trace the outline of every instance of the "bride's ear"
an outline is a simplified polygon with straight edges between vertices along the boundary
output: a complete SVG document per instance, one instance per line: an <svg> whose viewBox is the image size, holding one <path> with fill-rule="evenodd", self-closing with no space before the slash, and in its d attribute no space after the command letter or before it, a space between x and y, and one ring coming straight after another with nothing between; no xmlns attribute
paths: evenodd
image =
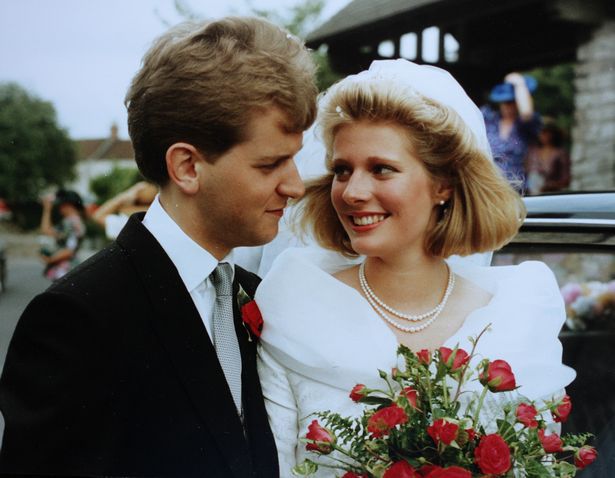
<svg viewBox="0 0 615 478"><path fill-rule="evenodd" d="M441 202L446 202L452 197L453 187L447 182L438 182L434 184L434 192L433 190L434 202L437 204L441 204Z"/></svg>

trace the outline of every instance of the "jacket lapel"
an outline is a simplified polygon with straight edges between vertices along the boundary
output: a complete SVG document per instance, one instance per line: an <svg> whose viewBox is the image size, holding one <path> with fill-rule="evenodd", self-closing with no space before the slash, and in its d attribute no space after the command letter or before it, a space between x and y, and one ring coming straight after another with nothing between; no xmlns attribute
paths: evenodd
<svg viewBox="0 0 615 478"><path fill-rule="evenodd" d="M235 476L244 478L251 467L248 449L241 422L237 414L233 400L214 348L199 314L174 265L149 231L141 224L142 214L132 216L117 240L132 260L142 280L144 288L152 304L151 322L170 358L196 410L211 431Z"/></svg>

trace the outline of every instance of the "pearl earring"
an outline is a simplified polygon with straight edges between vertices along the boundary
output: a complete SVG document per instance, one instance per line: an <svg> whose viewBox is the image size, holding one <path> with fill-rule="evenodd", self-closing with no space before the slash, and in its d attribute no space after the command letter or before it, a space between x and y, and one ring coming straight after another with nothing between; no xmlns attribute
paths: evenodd
<svg viewBox="0 0 615 478"><path fill-rule="evenodd" d="M444 200L440 200L439 203L440 206L442 206L446 203L445 202Z"/></svg>

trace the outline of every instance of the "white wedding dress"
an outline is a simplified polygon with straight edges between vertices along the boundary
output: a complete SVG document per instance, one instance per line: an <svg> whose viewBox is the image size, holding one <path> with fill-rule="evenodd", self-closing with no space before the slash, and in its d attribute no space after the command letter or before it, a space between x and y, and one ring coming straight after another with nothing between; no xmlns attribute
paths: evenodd
<svg viewBox="0 0 615 478"><path fill-rule="evenodd" d="M264 326L259 349L259 372L271 425L278 449L281 477L291 476L291 468L308 457L314 460L314 454L306 452L304 444L298 441L306 432L314 412L329 410L348 416L361 415L362 405L353 403L348 396L351 389L357 383L380 387L382 383L378 376L378 369L389 371L397 364L396 352L398 345L395 335L375 312L359 292L334 278L331 274L350 265L341 255L314 248L287 249L277 259L257 290L255 298L264 318ZM464 262L450 262L451 270L493 294L489 304L471 313L456 334L448 339L444 345L452 348L457 344L469 352L471 348L468 337L475 336L491 322L491 328L479 341L477 352L483 357L506 360L512 367L521 394L531 399L548 398L562 393L563 388L575 378L575 371L561 363L562 348L557 336L565 319L564 305L552 272L541 262L527 262L518 266L480 267ZM316 477L337 476L331 470L321 468ZM480 387L478 382L468 384L467 388Z"/></svg>

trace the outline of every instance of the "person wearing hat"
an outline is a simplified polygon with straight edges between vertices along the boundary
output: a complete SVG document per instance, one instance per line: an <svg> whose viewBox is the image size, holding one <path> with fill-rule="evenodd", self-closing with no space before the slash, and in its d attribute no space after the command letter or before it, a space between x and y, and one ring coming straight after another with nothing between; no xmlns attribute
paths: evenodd
<svg viewBox="0 0 615 478"><path fill-rule="evenodd" d="M530 144L536 140L541 126L540 116L535 112L531 94L537 88L537 82L533 77L513 72L506 75L504 82L493 87L488 100L499 105L498 111L488 106L481 108L485 121L487 136L495 161L509 180L517 189L523 191L525 184L524 161Z"/></svg>
<svg viewBox="0 0 615 478"><path fill-rule="evenodd" d="M42 260L45 264L43 275L53 281L62 277L78 263L77 252L85 234L85 225L82 218L83 206L81 197L74 191L61 189L54 195L45 196L42 200L41 232L53 240L53 247L43 246L40 251ZM56 206L62 219L55 227L52 222L52 208Z"/></svg>

